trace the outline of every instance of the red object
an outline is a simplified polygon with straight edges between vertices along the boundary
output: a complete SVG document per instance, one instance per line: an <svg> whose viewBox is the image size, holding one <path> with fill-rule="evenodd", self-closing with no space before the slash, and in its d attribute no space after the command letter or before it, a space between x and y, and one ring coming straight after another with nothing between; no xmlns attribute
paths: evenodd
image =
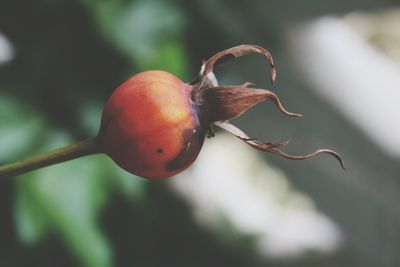
<svg viewBox="0 0 400 267"><path fill-rule="evenodd" d="M197 109L191 99L192 86L185 83L175 76L165 71L145 71L132 77L117 88L106 104L104 109L99 137L100 141L105 153L110 157L121 167L127 171L146 178L161 179L174 175L189 167L196 158L202 146L205 134L200 125Z"/></svg>

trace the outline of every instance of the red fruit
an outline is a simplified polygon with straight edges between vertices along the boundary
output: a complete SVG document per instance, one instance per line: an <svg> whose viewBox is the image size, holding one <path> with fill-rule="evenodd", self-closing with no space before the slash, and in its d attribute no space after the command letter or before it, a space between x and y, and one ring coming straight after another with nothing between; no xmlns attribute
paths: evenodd
<svg viewBox="0 0 400 267"><path fill-rule="evenodd" d="M159 179L168 177L180 172L190 166L197 156L204 141L204 132L200 125L197 108L191 99L192 86L186 84L173 75L164 71L145 71L132 77L117 88L105 105L100 132L99 136L105 153L111 157L119 166L128 171L143 177Z"/></svg>

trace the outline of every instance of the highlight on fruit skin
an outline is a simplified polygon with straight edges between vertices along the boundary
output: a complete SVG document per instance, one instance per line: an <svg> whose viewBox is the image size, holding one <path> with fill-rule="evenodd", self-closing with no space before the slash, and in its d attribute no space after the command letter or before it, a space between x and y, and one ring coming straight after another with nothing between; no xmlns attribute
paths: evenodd
<svg viewBox="0 0 400 267"><path fill-rule="evenodd" d="M239 116L247 110L260 102L271 100L283 114L292 117L301 117L301 114L287 111L279 98L275 93L265 89L256 88L254 84L248 82L241 85L219 85L214 73L214 67L225 61L252 53L256 53L265 57L270 66L271 83L275 85L276 71L272 56L266 49L255 45L239 45L220 52L203 62L198 77L192 83L185 83L175 76L167 72L159 70L144 71L135 75L120 85L111 96L104 107L100 129L97 136L72 145L18 162L0 166L0 177L12 176L36 169L87 155L99 153L105 153L119 166L129 172L139 176L151 179L163 179L174 175L186 169L195 161L202 147L206 134L210 137L214 136L214 125L232 134L257 150L268 152L293 160L303 160L324 153L332 156L337 159L344 170L344 165L341 156L336 152L330 149L320 149L306 155L291 155L281 150L288 142L284 142L276 144L260 141L250 137L237 127L231 124L229 120Z"/></svg>

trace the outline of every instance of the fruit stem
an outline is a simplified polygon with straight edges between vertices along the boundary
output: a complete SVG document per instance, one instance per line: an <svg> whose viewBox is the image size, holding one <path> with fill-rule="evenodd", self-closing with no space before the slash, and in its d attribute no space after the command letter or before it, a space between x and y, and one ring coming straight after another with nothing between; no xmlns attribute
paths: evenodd
<svg viewBox="0 0 400 267"><path fill-rule="evenodd" d="M98 142L96 137L92 137L71 145L48 152L27 158L23 160L0 166L0 178L4 178L19 175L31 171L44 167L67 161L81 157L102 152L99 148Z"/></svg>

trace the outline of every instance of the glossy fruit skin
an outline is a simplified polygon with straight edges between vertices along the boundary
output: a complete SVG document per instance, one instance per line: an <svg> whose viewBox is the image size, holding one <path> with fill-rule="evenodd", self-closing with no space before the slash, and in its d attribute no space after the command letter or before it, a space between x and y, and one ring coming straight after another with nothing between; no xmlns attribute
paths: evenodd
<svg viewBox="0 0 400 267"><path fill-rule="evenodd" d="M175 76L166 71L146 71L133 76L117 88L109 99L104 108L101 126L98 137L105 153L110 157L121 167L127 171L142 177L153 179L161 179L169 177L178 173L189 167L196 158L202 146L205 134L200 125L197 110L191 99L192 86L185 83Z"/></svg>

